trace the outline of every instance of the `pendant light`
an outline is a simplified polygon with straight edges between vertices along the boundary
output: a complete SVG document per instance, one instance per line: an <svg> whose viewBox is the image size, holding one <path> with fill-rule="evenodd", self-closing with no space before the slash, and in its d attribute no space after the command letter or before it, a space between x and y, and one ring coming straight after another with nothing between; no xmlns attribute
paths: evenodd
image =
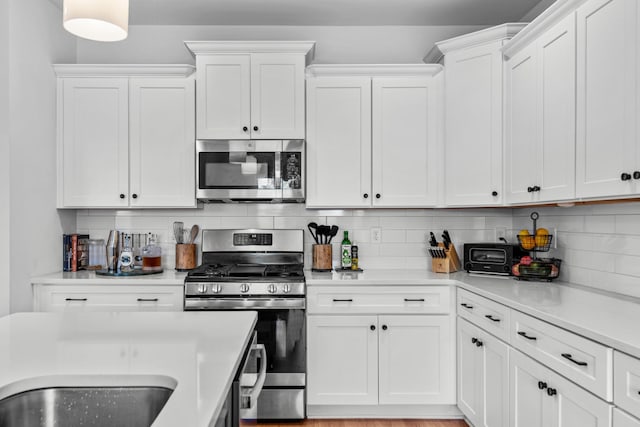
<svg viewBox="0 0 640 427"><path fill-rule="evenodd" d="M118 41L127 38L128 29L129 0L64 0L63 7L63 27L68 31L76 36L91 40L100 41Z"/></svg>

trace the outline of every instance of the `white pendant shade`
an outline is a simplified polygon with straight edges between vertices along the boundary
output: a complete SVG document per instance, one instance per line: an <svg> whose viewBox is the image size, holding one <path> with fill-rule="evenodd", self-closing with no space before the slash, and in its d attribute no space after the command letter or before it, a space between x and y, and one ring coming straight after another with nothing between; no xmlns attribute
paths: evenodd
<svg viewBox="0 0 640 427"><path fill-rule="evenodd" d="M129 0L64 0L63 9L63 25L66 30L75 35L87 39L99 41L118 41L127 38L128 28Z"/></svg>

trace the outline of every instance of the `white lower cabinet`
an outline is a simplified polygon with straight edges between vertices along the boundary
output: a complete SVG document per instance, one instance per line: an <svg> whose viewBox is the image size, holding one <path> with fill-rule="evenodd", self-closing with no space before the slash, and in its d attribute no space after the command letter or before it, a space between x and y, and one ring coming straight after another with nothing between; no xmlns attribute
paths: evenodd
<svg viewBox="0 0 640 427"><path fill-rule="evenodd" d="M509 347L502 341L463 319L459 319L457 331L458 369L457 373L458 385L458 406L468 419L476 427L509 427Z"/></svg>
<svg viewBox="0 0 640 427"><path fill-rule="evenodd" d="M612 406L518 351L511 349L510 354L510 367L511 427L611 427L612 415Z"/></svg>
<svg viewBox="0 0 640 427"><path fill-rule="evenodd" d="M125 285L33 285L34 301L34 311L45 312L78 311L183 311L183 285L139 286Z"/></svg>
<svg viewBox="0 0 640 427"><path fill-rule="evenodd" d="M631 416L620 410L614 407L613 414L613 427L640 427L640 420Z"/></svg>
<svg viewBox="0 0 640 427"><path fill-rule="evenodd" d="M392 292L395 286L377 286L370 290L360 287L345 287L334 295L335 306L330 308L318 303L315 299L328 297L322 287L308 290L307 403L311 405L338 406L342 407L364 405L381 408L400 405L453 405L455 401L455 358L452 320L448 314L414 314L422 302L415 298L415 290L437 288L449 291L449 287L416 287L405 296L404 307L398 307L393 300L385 307L385 300L377 299L378 304L369 306L370 313L363 313L365 306L349 307L358 301L357 295L371 299L370 291L375 298L385 291ZM340 415L363 416L356 408L352 413L348 410L341 410ZM391 306L397 313L389 313Z"/></svg>

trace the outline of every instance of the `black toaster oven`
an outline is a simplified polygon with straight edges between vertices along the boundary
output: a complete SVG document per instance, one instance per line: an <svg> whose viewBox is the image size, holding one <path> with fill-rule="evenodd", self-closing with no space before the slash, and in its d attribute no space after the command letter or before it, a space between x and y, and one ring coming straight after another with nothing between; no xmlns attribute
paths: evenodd
<svg viewBox="0 0 640 427"><path fill-rule="evenodd" d="M464 268L467 272L478 273L486 273L504 275L512 275L512 266L520 262L520 258L529 254L517 245L502 243L464 243Z"/></svg>

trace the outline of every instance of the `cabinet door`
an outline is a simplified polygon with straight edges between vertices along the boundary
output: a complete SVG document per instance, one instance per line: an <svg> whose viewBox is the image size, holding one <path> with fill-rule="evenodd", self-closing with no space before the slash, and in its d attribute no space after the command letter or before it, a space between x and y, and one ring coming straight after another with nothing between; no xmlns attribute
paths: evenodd
<svg viewBox="0 0 640 427"><path fill-rule="evenodd" d="M437 128L440 122L437 118L441 91L441 79L437 78L374 78L372 82L372 120L373 201L374 207L418 207L435 206L437 199L437 181L439 177L437 149L437 139L440 135Z"/></svg>
<svg viewBox="0 0 640 427"><path fill-rule="evenodd" d="M128 83L126 78L64 78L59 80L59 89L61 93L61 130L58 148L58 174L59 178L58 207L128 207Z"/></svg>
<svg viewBox="0 0 640 427"><path fill-rule="evenodd" d="M377 316L308 316L307 323L308 329L307 362L307 404L378 404L378 323Z"/></svg>
<svg viewBox="0 0 640 427"><path fill-rule="evenodd" d="M195 87L193 78L131 78L130 83L130 182L131 196L130 203L132 207L195 207Z"/></svg>
<svg viewBox="0 0 640 427"><path fill-rule="evenodd" d="M576 47L575 34L575 14L572 14L548 31L538 40L539 68L539 102L541 122L538 153L540 162L537 166L537 179L534 184L540 187L539 201L567 200L575 198L575 51Z"/></svg>
<svg viewBox="0 0 640 427"><path fill-rule="evenodd" d="M635 164L638 153L637 145L638 97L638 0L591 0L577 10L577 122L576 189L577 197L601 197L625 195L634 193L634 180L621 181L621 174L640 170L640 165Z"/></svg>
<svg viewBox="0 0 640 427"><path fill-rule="evenodd" d="M250 55L219 55L196 55L196 71L197 83L196 99L197 109L196 134L198 139L250 139L251 116L250 97L250 83L251 64Z"/></svg>
<svg viewBox="0 0 640 427"><path fill-rule="evenodd" d="M509 427L509 347L504 343L491 335L481 332L480 338L482 343L481 347L483 354L483 363L482 367L483 379L482 383L483 409L483 420L476 426L481 427Z"/></svg>
<svg viewBox="0 0 640 427"><path fill-rule="evenodd" d="M536 185L538 157L538 138L539 132L537 124L539 119L538 115L537 94L537 60L535 45L531 45L512 57L507 64L507 132L505 168L506 172L506 194L507 202L512 203L530 202L534 200L533 193L528 190Z"/></svg>
<svg viewBox="0 0 640 427"><path fill-rule="evenodd" d="M458 317L457 338L457 349L458 355L457 362L458 400L458 406L465 416L471 421L474 426L480 426L483 418L483 361L481 349L476 345L480 333L480 329Z"/></svg>
<svg viewBox="0 0 640 427"><path fill-rule="evenodd" d="M553 424L547 424L544 413L544 407L545 399L549 398L546 393L546 389L542 388L544 383L547 379L548 369L518 352L514 350L510 350L509 360L510 390L510 408L511 412L510 416L511 422L508 424L512 427L553 427Z"/></svg>
<svg viewBox="0 0 640 427"><path fill-rule="evenodd" d="M379 317L379 404L455 404L455 365L449 316L413 316L389 315Z"/></svg>
<svg viewBox="0 0 640 427"><path fill-rule="evenodd" d="M251 138L256 139L305 139L305 110L304 77L305 61L303 55L275 54L251 54Z"/></svg>
<svg viewBox="0 0 640 427"><path fill-rule="evenodd" d="M503 158L502 148L503 74L503 56L501 52L502 42L498 42L447 54L445 58L445 145L446 185L445 200L447 206L473 206L498 205L502 204Z"/></svg>
<svg viewBox="0 0 640 427"><path fill-rule="evenodd" d="M640 420L637 419L614 407L613 412L613 427L640 427Z"/></svg>
<svg viewBox="0 0 640 427"><path fill-rule="evenodd" d="M370 207L371 201L371 78L348 77L346 78L321 78L307 80L307 197L306 202L308 207L327 207L346 208Z"/></svg>

